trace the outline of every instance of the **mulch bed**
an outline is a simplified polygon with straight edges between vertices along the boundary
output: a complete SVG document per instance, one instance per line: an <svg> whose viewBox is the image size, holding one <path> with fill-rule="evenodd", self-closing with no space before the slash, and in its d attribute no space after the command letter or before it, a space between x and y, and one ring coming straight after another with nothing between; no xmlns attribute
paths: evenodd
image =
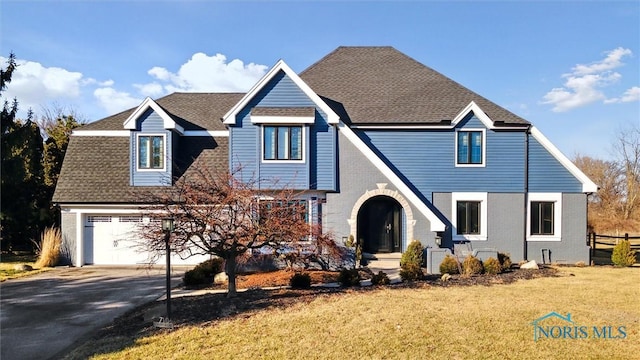
<svg viewBox="0 0 640 360"><path fill-rule="evenodd" d="M220 320L236 317L247 318L260 311L273 308L285 308L298 303L308 303L320 297L327 297L345 293L374 291L380 288L376 286L344 288L334 287L316 287L306 290L299 290L284 288L272 290L264 290L256 286L279 286L288 285L288 281L293 273L288 271L276 271L278 272L249 275L239 275L238 280L238 288L248 288L248 291L238 292L236 296L231 298L222 293L214 293L195 296L189 296L172 299L172 320L175 328L191 325L206 326ZM427 275L424 280L387 285L388 288L428 288L434 286L446 287L461 286L508 284L516 281L544 277L558 276L557 268L543 267L539 270L524 270L516 269L497 275L485 275L469 276L453 275L448 281L442 281L438 275ZM112 324L102 329L95 335L95 339L118 336L138 337L150 335L168 330L155 328L151 323L153 314L164 314L165 302L154 302L139 307L114 320ZM312 272L313 282L333 282L338 274L334 272Z"/></svg>

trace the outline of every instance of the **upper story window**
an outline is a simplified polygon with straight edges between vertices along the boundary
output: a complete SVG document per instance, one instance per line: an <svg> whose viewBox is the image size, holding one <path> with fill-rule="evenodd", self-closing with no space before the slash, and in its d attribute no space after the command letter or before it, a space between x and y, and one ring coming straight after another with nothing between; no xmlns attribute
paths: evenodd
<svg viewBox="0 0 640 360"><path fill-rule="evenodd" d="M469 131L466 130L462 131L457 131L456 136L456 166L484 166L485 162L485 143L484 138L485 132L482 130L475 130Z"/></svg>
<svg viewBox="0 0 640 360"><path fill-rule="evenodd" d="M160 170L165 168L165 153L164 149L165 137L164 135L138 135L138 169L146 170Z"/></svg>
<svg viewBox="0 0 640 360"><path fill-rule="evenodd" d="M263 126L263 160L303 160L303 126Z"/></svg>

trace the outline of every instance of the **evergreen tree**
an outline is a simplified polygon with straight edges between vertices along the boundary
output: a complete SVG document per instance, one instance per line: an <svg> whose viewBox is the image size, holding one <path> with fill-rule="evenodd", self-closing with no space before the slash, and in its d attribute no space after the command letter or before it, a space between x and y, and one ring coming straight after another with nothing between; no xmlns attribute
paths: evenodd
<svg viewBox="0 0 640 360"><path fill-rule="evenodd" d="M0 192L2 197L0 212L2 248L6 250L19 249L31 249L31 241L37 239L42 229L47 225L47 213L48 203L44 186L43 151L43 140L37 125L33 120L33 112L29 111L26 120L16 119L18 107L18 102L15 98L11 104L5 99L1 114L1 147L0 151L1 159L1 185ZM0 75L1 80L0 93L5 90L7 85L11 82L11 77L17 66L13 53L7 61L6 69L2 69Z"/></svg>

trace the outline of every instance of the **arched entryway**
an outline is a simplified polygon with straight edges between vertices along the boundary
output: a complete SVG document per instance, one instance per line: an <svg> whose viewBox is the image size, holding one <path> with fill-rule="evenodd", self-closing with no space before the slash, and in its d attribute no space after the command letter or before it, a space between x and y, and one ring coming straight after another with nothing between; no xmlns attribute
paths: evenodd
<svg viewBox="0 0 640 360"><path fill-rule="evenodd" d="M359 209L357 219L358 237L364 241L363 246L364 253L381 253L402 252L402 206L393 198L386 196L376 196L367 200Z"/></svg>

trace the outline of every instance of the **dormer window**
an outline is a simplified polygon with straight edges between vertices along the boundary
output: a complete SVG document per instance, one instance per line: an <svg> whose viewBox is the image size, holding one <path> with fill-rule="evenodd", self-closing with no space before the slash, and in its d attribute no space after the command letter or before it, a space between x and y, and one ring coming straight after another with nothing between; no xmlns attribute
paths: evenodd
<svg viewBox="0 0 640 360"><path fill-rule="evenodd" d="M263 126L263 160L296 160L300 161L303 160L303 126Z"/></svg>
<svg viewBox="0 0 640 360"><path fill-rule="evenodd" d="M138 159L138 170L164 170L165 166L165 135L148 135L138 135L138 153L137 151Z"/></svg>

